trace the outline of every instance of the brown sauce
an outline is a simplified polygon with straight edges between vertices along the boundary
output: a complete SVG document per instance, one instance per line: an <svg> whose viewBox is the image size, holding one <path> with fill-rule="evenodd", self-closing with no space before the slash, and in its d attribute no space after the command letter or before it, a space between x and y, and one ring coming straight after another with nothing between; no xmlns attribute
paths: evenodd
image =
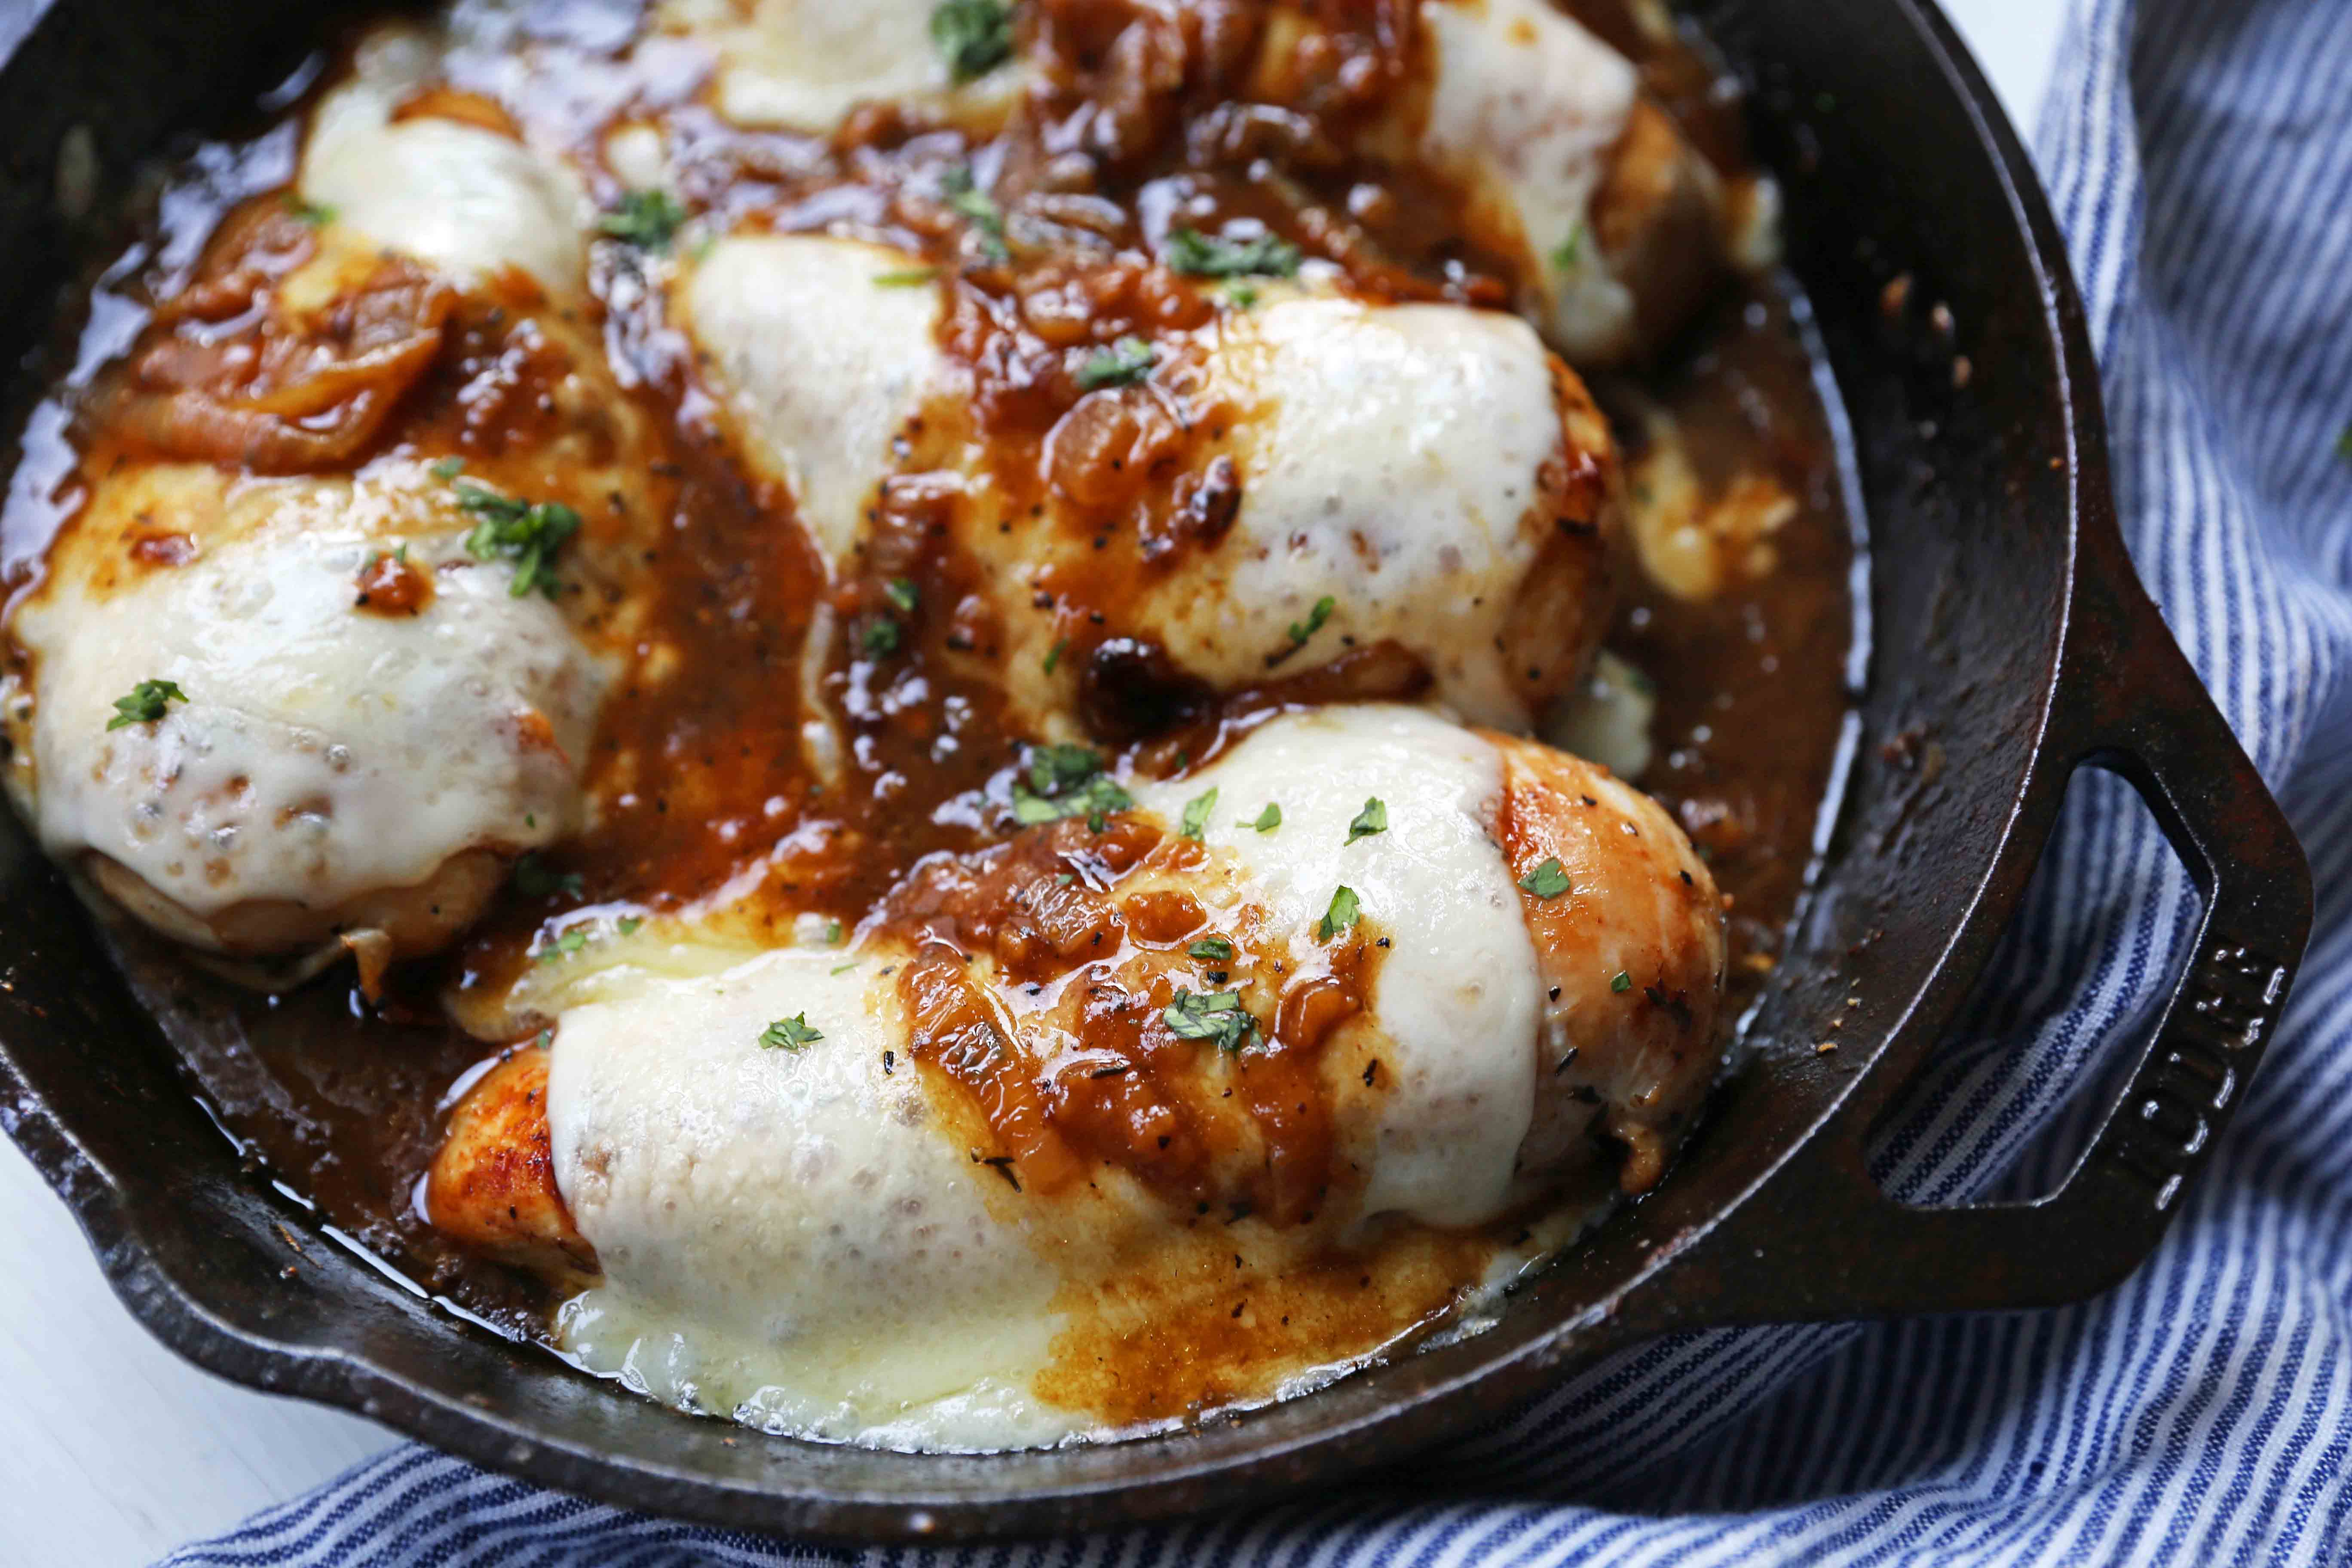
<svg viewBox="0 0 2352 1568"><path fill-rule="evenodd" d="M1349 131L1412 79L1405 0L1332 0L1312 6L1330 30L1249 89L1282 110L1243 114L1226 102L1258 47L1255 7L1208 0L1154 30L1117 0L1038 0L1024 16L1061 79L989 147L876 108L828 140L733 131L675 85L642 83L635 110L667 119L690 208L790 233L850 218L943 269L947 348L966 393L929 411L886 486L860 568L832 584L783 496L729 456L694 358L619 247L597 248L592 307L555 327L603 338L660 454L642 488L583 506L608 542L564 587L583 626L624 573L631 605L586 779L595 826L551 851L448 956L396 970L373 1003L338 976L274 999L236 990L125 932L129 965L205 1098L252 1157L397 1268L521 1333L542 1332L542 1287L453 1246L419 1219L414 1190L443 1129L444 1094L487 1049L446 1021L442 992L497 989L522 969L551 919L584 907L677 910L720 891L772 942L804 914L879 923L926 943L898 976L922 1070L965 1099L1022 1191L1050 1196L1108 1163L1179 1203L1299 1224L1341 1183L1318 1064L1369 994L1378 934L1363 927L1315 973L1238 978L1260 1030L1234 1077L1238 1104L1213 1103L1163 1018L1179 985L1224 984L1181 950L1204 933L1247 945L1162 891L1117 897L1060 877L1080 852L1116 870L1185 851L1115 826L1001 845L1000 802L1025 748L987 674L1002 637L950 525L956 499L927 477L977 438L1014 514L1055 497L1080 548L1037 585L1089 731L1154 773L1198 765L1263 714L1344 696L1415 697L1429 674L1385 644L1218 700L1117 623L1117 605L1231 521L1237 502L1220 410L1082 385L1088 363L1132 331L1211 320L1209 287L1156 261L1171 210L1203 229L1244 217L1339 267L1361 298L1507 304L1516 280L1439 182L1345 155ZM391 452L494 465L546 437L566 350L527 282L462 300L387 260L344 320L290 326L256 300L311 250L310 227L282 200L284 147L259 142L201 214L181 208L93 298L92 334L131 346L95 402L135 410L72 445L52 403L27 426L26 472L63 479L13 489L4 534L12 595L37 589L43 547L113 454L163 452L270 473L333 468ZM1803 888L1847 705L1853 550L1837 450L1789 300L1766 289L1720 302L1644 372L1593 383L1629 455L1640 456L1644 410L1669 410L1715 484L1761 472L1794 499L1770 570L1700 604L1631 583L1609 642L1656 684L1655 760L1638 782L1676 814L1734 903L1733 1012L1761 981ZM1356 1255L1312 1259L1248 1300L1126 1281L1060 1352L1054 1396L1128 1420L1183 1412L1244 1386L1244 1366L1269 1343L1359 1342L1442 1314L1496 1240L1427 1234L1383 1249L1377 1284ZM1635 55L1651 89L1706 151L1736 165L1737 123L1701 55L1641 40L1602 5L1574 7ZM964 973L966 953L984 951L1003 973L1050 990L1073 1047L1038 1061ZM822 608L840 631L820 689L845 740L846 777L827 786L803 756L801 651ZM567 102L507 102L462 80L402 107L511 133L575 111ZM1017 251L1012 266L937 197L941 170L984 163ZM415 614L431 579L383 556L353 584L370 614ZM191 548L160 529L137 559L168 570ZM1569 511L1595 505L1591 474L1558 477ZM1119 1345L1147 1319L1167 1365ZM1073 144L1096 155L1085 179L1049 149ZM193 267L188 238L220 229Z"/></svg>

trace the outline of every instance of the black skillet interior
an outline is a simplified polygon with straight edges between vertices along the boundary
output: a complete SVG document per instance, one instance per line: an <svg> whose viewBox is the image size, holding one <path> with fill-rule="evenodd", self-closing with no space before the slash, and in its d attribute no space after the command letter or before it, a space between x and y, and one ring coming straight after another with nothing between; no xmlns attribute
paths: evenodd
<svg viewBox="0 0 2352 1568"><path fill-rule="evenodd" d="M11 816L0 820L0 1118L75 1209L121 1295L159 1337L226 1376L355 1408L484 1464L614 1501L736 1525L873 1540L1063 1531L1237 1502L1397 1458L1506 1408L1598 1353L1666 1329L1741 1321L2047 1303L2095 1291L2142 1257L2230 1104L2203 1066L2249 1070L2300 952L2309 898L2299 851L2131 576L2109 516L2095 380L2063 252L2021 150L1944 23L1923 0L1705 0L1696 17L1750 84L1759 151L1785 182L1790 265L1811 302L1853 436L1875 551L1871 614L1878 631L1847 802L1820 891L1754 1025L1759 1057L1729 1088L1664 1187L1520 1295L1493 1331L1357 1375L1313 1396L1167 1439L990 1458L906 1457L761 1438L624 1395L467 1324L339 1250L226 1144L101 952L84 915ZM1907 1211L1881 1199L1862 1173L1860 1138L1958 1004L2021 887L2070 771L2089 756L2138 782L2209 894L2200 959L2118 1116L2055 1202L2018 1210ZM56 202L60 149L79 126L112 190L185 128L217 126L299 59L320 12L279 0L60 2L0 11L9 181L0 195L0 239L18 264L0 279L0 332L18 358L45 339L68 255ZM1848 1019L1833 1056L1811 1047L1832 1010ZM1908 297L1890 311L1882 291L1906 273Z"/></svg>

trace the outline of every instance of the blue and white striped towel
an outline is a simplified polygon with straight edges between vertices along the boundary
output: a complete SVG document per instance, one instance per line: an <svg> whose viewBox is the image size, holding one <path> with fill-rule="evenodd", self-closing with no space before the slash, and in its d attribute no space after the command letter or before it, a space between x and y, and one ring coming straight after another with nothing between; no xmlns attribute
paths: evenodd
<svg viewBox="0 0 2352 1568"><path fill-rule="evenodd" d="M2302 986L2229 1137L2158 1255L2124 1287L2093 1304L2039 1315L1700 1333L1628 1352L1428 1465L1423 1495L1338 1493L1282 1509L1031 1548L876 1553L950 1564L1259 1563L1336 1568L1523 1563L2314 1562L2352 1557L2352 929L2341 872L2352 857L2352 0L2077 0L2041 132L2041 159L2089 307L2113 429L2118 502L2138 565L2178 636L2305 837L2322 899ZM2048 1190L2062 1135L2104 1047L2137 1036L2192 930L2191 889L2141 807L2111 779L2079 782L1983 1005L1886 1157L1885 1177L1903 1195L1950 1201L2014 1183ZM415 1447L397 1450L170 1563L573 1568L846 1560L851 1554L667 1522L528 1488Z"/></svg>

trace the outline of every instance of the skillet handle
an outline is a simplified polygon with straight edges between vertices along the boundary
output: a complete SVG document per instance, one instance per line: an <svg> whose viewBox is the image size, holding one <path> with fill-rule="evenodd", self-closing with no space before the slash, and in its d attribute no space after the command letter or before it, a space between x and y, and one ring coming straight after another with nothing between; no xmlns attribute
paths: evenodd
<svg viewBox="0 0 2352 1568"><path fill-rule="evenodd" d="M2047 832L2068 778L2084 762L2109 768L2135 785L2200 888L2204 908L2191 957L2118 1100L2109 1107L2086 1153L2057 1193L2033 1203L1916 1209L1886 1197L1865 1170L1864 1143L1872 1123L1906 1077L1905 1060L1879 1059L1808 1148L1750 1199L1759 1211L1724 1226L1738 1245L1715 1251L1719 1315L1772 1321L2045 1307L2087 1299L2121 1281L2153 1250L2235 1111L2284 1005L2312 920L2309 868L2293 831L2116 545L2114 568L2079 574L2058 692L2026 815L2033 831Z"/></svg>

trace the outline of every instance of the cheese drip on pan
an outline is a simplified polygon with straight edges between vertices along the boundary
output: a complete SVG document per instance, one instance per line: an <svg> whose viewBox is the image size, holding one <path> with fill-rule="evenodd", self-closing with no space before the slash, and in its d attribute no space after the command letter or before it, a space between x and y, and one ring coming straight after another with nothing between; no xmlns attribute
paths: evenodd
<svg viewBox="0 0 2352 1568"><path fill-rule="evenodd" d="M1134 805L1032 829L996 849L919 868L848 950L787 948L702 977L672 978L674 931L616 945L557 1021L547 1062L527 1050L473 1091L485 1103L437 1158L428 1201L436 1225L570 1280L591 1253L602 1272L561 1318L570 1350L667 1398L805 1433L894 1444L994 1447L1110 1429L1259 1398L1371 1352L1455 1305L1458 1289L1528 1262L1486 1226L1536 1205L1614 1145L1622 1185L1645 1188L1716 1068L1722 911L1705 870L1663 811L1598 770L1533 743L1458 729L1414 710L1359 706L1273 720L1186 779L1129 783ZM545 1124L497 1111L545 1071Z"/></svg>

